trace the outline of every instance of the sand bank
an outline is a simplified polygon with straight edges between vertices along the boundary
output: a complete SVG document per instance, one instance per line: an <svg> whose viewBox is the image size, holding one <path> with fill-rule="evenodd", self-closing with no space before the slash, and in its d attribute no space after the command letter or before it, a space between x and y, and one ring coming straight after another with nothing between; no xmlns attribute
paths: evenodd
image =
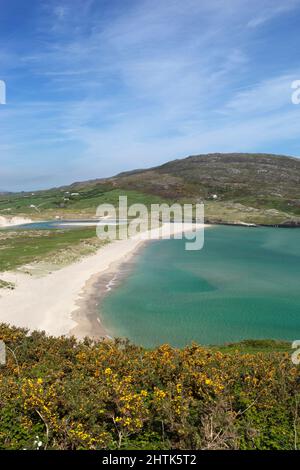
<svg viewBox="0 0 300 470"><path fill-rule="evenodd" d="M32 220L28 218L20 217L17 216L13 217L8 217L0 216L0 228L1 228L20 225L32 223Z"/></svg>

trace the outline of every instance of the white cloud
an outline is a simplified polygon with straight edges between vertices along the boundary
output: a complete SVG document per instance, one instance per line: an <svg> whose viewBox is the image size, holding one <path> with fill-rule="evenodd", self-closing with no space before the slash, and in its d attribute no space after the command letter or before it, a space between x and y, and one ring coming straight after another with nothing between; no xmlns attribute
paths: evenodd
<svg viewBox="0 0 300 470"><path fill-rule="evenodd" d="M60 5L59 5L55 7L53 11L54 11L54 15L59 19L57 20L62 20L64 19L66 15L68 10L67 10L66 6Z"/></svg>
<svg viewBox="0 0 300 470"><path fill-rule="evenodd" d="M251 1L239 0L183 1L175 0L132 0L124 8L120 2L118 9L105 10L100 2L77 0L45 3L41 8L36 34L39 40L19 56L13 47L3 59L7 71L13 77L29 77L33 87L28 86L21 101L16 100L0 114L2 166L32 165L32 173L42 174L45 167L51 176L57 172L60 183L64 175L60 174L59 165L67 169L65 178L70 182L74 179L105 176L126 169L157 164L171 158L208 151L255 150L269 148L277 142L296 139L298 110L290 102L290 81L299 78L300 70L279 70L267 79L252 55L252 40L257 48L256 28L285 12L292 11L300 2L288 0L284 5L279 0Z"/></svg>
<svg viewBox="0 0 300 470"><path fill-rule="evenodd" d="M296 77L300 76L300 69L292 73L264 80L245 90L238 92L227 102L223 111L227 113L235 112L234 113L251 115L259 113L262 114L267 114L280 109L290 107L292 91L291 90L291 84Z"/></svg>
<svg viewBox="0 0 300 470"><path fill-rule="evenodd" d="M250 28L255 28L261 26L265 23L283 14L288 13L296 9L300 4L299 0L286 0L283 2L280 0L274 0L272 3L268 2L264 2L259 9L259 14L253 17L248 21L247 26Z"/></svg>

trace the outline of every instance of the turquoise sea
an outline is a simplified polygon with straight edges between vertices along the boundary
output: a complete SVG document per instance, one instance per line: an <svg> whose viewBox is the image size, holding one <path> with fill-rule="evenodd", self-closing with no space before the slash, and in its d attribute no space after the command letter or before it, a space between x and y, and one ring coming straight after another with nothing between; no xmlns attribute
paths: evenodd
<svg viewBox="0 0 300 470"><path fill-rule="evenodd" d="M218 226L206 229L204 248L200 251L184 251L184 240L167 240L150 242L139 254L128 276L122 280L120 285L106 296L101 304L101 316L104 326L115 336L127 337L135 343L148 347L167 342L175 346L183 346L194 340L203 344L219 344L247 339L270 338L291 340L300 339L300 229L226 227Z"/></svg>

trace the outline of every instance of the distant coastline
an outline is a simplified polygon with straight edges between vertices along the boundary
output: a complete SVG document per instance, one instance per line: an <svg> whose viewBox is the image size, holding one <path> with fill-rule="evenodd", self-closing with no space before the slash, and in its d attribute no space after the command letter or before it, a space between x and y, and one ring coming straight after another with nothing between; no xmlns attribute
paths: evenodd
<svg viewBox="0 0 300 470"><path fill-rule="evenodd" d="M259 224L240 222L241 221L235 222L230 222L210 220L206 220L206 224L213 226L215 225L218 226L229 226L246 227L260 228L258 227L281 228L300 228L300 223L294 222L289 222L277 224Z"/></svg>

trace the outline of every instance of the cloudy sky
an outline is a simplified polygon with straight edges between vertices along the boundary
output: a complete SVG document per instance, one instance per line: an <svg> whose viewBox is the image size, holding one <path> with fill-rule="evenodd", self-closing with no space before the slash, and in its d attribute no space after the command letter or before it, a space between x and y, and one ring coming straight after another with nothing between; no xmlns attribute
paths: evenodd
<svg viewBox="0 0 300 470"><path fill-rule="evenodd" d="M7 89L7 105L0 105L0 190L38 189L85 179L108 176L127 169L146 167L191 154L211 152L251 151L300 155L300 107L291 102L291 82L300 79L299 24L300 16L300 0L26 0L0 0L0 79L5 81Z"/></svg>

